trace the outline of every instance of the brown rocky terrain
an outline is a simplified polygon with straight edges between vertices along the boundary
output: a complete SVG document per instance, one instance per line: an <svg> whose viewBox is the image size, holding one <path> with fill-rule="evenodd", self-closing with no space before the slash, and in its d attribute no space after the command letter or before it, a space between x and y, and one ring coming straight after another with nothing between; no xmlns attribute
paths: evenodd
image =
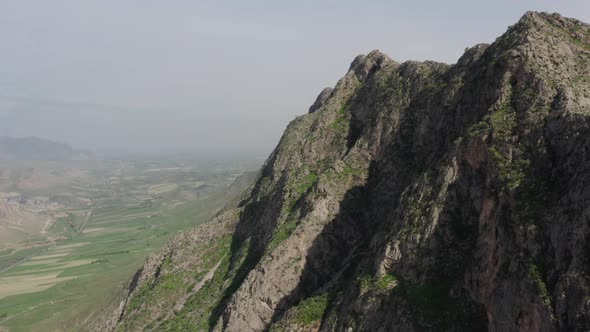
<svg viewBox="0 0 590 332"><path fill-rule="evenodd" d="M554 14L529 12L491 45L480 44L467 50L454 66L430 61L397 63L377 50L355 59L346 75L331 89L324 90L307 113L291 122L248 195L208 224L176 238L161 254L150 258L132 281L129 294L112 316L97 330L140 331L266 331L590 331L590 25Z"/></svg>

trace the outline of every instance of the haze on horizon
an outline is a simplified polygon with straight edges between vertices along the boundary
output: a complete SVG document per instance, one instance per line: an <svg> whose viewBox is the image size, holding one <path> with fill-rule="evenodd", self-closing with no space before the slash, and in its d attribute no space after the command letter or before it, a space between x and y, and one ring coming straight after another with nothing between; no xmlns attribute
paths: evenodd
<svg viewBox="0 0 590 332"><path fill-rule="evenodd" d="M157 155L187 153L213 157L237 155L263 157L271 151L288 122L298 115L304 114L319 92L342 76L356 55L379 49L397 61L414 60L431 60L454 63L466 48L482 42L491 42L528 10L555 12L590 23L590 4L587 0L555 1L489 1L476 4L472 1L374 1L370 2L322 1L273 2L269 1L130 1L20 0L0 1L0 136L36 136L64 142L78 148L88 148L104 155L146 154Z"/></svg>

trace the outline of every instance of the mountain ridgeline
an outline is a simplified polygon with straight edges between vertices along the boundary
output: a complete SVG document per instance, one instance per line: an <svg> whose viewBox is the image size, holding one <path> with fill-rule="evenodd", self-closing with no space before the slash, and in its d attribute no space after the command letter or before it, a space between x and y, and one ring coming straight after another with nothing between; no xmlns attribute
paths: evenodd
<svg viewBox="0 0 590 332"><path fill-rule="evenodd" d="M357 57L335 87L324 90L307 113L293 120L258 175L256 182L240 202L223 210L209 223L179 236L158 255L150 257L132 281L128 294L111 316L98 324L96 330L139 331L483 331L590 331L590 76L590 25L554 14L529 12L491 45L482 44L469 48L455 65L426 61L397 63L378 51Z"/></svg>
<svg viewBox="0 0 590 332"><path fill-rule="evenodd" d="M0 160L51 160L55 161L60 160L73 160L88 159L92 157L92 153L87 150L79 150L71 148L69 145L44 139L33 137L17 138L4 136L0 138Z"/></svg>

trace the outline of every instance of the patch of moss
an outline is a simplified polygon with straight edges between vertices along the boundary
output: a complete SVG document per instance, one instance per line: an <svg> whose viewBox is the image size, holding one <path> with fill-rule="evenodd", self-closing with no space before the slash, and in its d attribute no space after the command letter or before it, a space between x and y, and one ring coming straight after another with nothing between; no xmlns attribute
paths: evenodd
<svg viewBox="0 0 590 332"><path fill-rule="evenodd" d="M296 309L294 320L299 323L306 324L310 324L321 320L327 308L328 304L328 293L323 294L318 296L308 298L302 301L295 307Z"/></svg>
<svg viewBox="0 0 590 332"><path fill-rule="evenodd" d="M510 156L505 150L511 149L513 151L518 150L522 150L522 146L511 141L517 124L515 111L505 102L498 110L491 114L490 118L490 122L493 132L494 142L489 148L489 153L492 160L497 166L500 179L505 182L509 189L513 190L520 186L526 178L526 171L529 166L530 161L521 157Z"/></svg>
<svg viewBox="0 0 590 332"><path fill-rule="evenodd" d="M347 106L346 104L342 104L340 108L337 112L337 115L335 119L330 125L331 128L339 132L343 132L347 130L348 128L348 124L349 120L347 114L346 108Z"/></svg>
<svg viewBox="0 0 590 332"><path fill-rule="evenodd" d="M163 322L161 326L157 326L159 331L202 330L210 329L208 318L216 303L223 288L223 282L229 268L230 259L228 254L230 247L231 237L227 236L221 239L208 248L208 253L199 267L200 272L194 275L187 271L180 273L172 273L164 276L152 287L143 287L133 299L128 309L145 303L149 305L161 303L169 299L174 300L178 297L174 294L184 293L192 290L195 281L202 279L207 272L222 260L212 279L206 282L201 289L192 296L185 304L184 308L172 318ZM131 318L139 322L143 321L155 327L159 324L153 321L162 319L151 317L151 313L144 309L139 316ZM128 326L132 330L138 327Z"/></svg>
<svg viewBox="0 0 590 332"><path fill-rule="evenodd" d="M590 44L585 43L581 40L575 37L571 37L572 42L576 45L586 49L589 50L590 50Z"/></svg>
<svg viewBox="0 0 590 332"><path fill-rule="evenodd" d="M569 36L572 43L585 49L590 50L590 44L586 43L578 38L574 36L568 31L562 27L550 22L549 22L551 25ZM576 32L579 32L580 28L578 25L575 29Z"/></svg>
<svg viewBox="0 0 590 332"><path fill-rule="evenodd" d="M364 171L362 168L355 168L348 165L346 165L341 171L337 172L333 170L327 171L326 176L329 181L333 181L339 183L346 181L352 177L363 175Z"/></svg>
<svg viewBox="0 0 590 332"><path fill-rule="evenodd" d="M290 220L280 225L276 228L272 239L267 246L266 252L269 253L273 251L278 245L287 239L293 232L297 226L297 222L293 220Z"/></svg>
<svg viewBox="0 0 590 332"><path fill-rule="evenodd" d="M295 194L295 196L288 200L285 204L287 215L289 215L295 211L295 208L305 193L309 191L317 182L319 178L316 172L309 172L300 180L291 180L289 185ZM297 221L291 218L276 227L271 241L267 246L266 253L268 253L275 249L280 243L288 238L297 226ZM298 178L295 172L292 172L291 179L296 179Z"/></svg>
<svg viewBox="0 0 590 332"><path fill-rule="evenodd" d="M150 291L150 288L146 285L145 285L139 289L131 299L128 304L127 307L127 312L131 312L138 308L145 300L146 302L146 298Z"/></svg>
<svg viewBox="0 0 590 332"><path fill-rule="evenodd" d="M500 179L504 181L511 190L515 189L521 185L526 178L526 170L530 164L529 160L520 158L511 160L504 156L504 154L495 146L489 147L489 152L492 159L498 167L499 175Z"/></svg>
<svg viewBox="0 0 590 332"><path fill-rule="evenodd" d="M424 88L425 93L428 95L433 95L439 93L445 89L448 85L446 82L434 79L433 79L428 82Z"/></svg>
<svg viewBox="0 0 590 332"><path fill-rule="evenodd" d="M314 172L309 172L303 179L299 181L295 180L292 180L290 186L296 195L296 196L287 201L285 205L288 213L292 213L295 209L297 203L309 189L313 187L317 183L318 179L318 175ZM292 174L291 177L293 179L297 179L296 175Z"/></svg>
<svg viewBox="0 0 590 332"><path fill-rule="evenodd" d="M302 181L297 184L296 185L294 189L297 194L301 195L308 191L318 180L318 176L316 173L312 172L307 175L306 175Z"/></svg>
<svg viewBox="0 0 590 332"><path fill-rule="evenodd" d="M238 237L234 236L232 240L230 251L232 259L230 259L231 263L226 269L227 271L224 275L224 279L222 287L223 290L211 312L208 318L208 322L209 326L214 327L222 316L225 309L232 297L242 284L251 270L255 268L262 256L262 254L251 241L251 237L244 241L244 240Z"/></svg>
<svg viewBox="0 0 590 332"><path fill-rule="evenodd" d="M213 327L209 320L209 316L217 304L217 300L223 292L223 284L230 265L229 254L223 260L221 264L216 271L212 279L205 283L201 289L196 293L186 302L184 307L181 311L177 313L175 317L165 322L160 329L162 331L205 331L209 330Z"/></svg>
<svg viewBox="0 0 590 332"><path fill-rule="evenodd" d="M486 116L483 120L472 125L468 128L466 135L466 137L470 139L481 136L486 133L489 133L491 128L490 129L489 117Z"/></svg>
<svg viewBox="0 0 590 332"><path fill-rule="evenodd" d="M405 215L404 217L407 222L404 225L402 229L412 234L419 232L421 230L420 227L424 225L427 219L434 202L431 199L431 194L429 191L426 196L425 194L421 197L415 197L415 195L409 195L404 202L406 204L404 211Z"/></svg>
<svg viewBox="0 0 590 332"><path fill-rule="evenodd" d="M383 276L375 281L375 286L379 289L387 289L393 282L397 281L397 279L394 275L390 274L387 274Z"/></svg>
<svg viewBox="0 0 590 332"><path fill-rule="evenodd" d="M154 301L162 300L162 296L173 297L171 292L185 288L186 288L187 284L183 282L183 277L177 274L172 274L163 276L153 288L146 285L139 289L139 291L134 295L129 304L127 310L132 311L140 307L144 303L149 305Z"/></svg>
<svg viewBox="0 0 590 332"><path fill-rule="evenodd" d="M492 113L490 117L490 122L492 126L493 130L493 134L496 139L504 141L508 139L513 133L513 131L516 126L516 113L507 105L505 104L500 107L500 109Z"/></svg>
<svg viewBox="0 0 590 332"><path fill-rule="evenodd" d="M356 175L362 173L362 169L358 168L354 168L350 166L346 165L343 170L340 174L341 177L347 177L351 175Z"/></svg>
<svg viewBox="0 0 590 332"><path fill-rule="evenodd" d="M386 274L379 278L373 277L369 275L366 275L358 279L359 285L362 290L369 290L371 289L376 290L384 290L388 289L393 282L397 281L397 277L392 274Z"/></svg>
<svg viewBox="0 0 590 332"><path fill-rule="evenodd" d="M265 176L261 178L257 184L258 188L260 192L267 192L267 191L269 188L272 181L270 177L269 176Z"/></svg>
<svg viewBox="0 0 590 332"><path fill-rule="evenodd" d="M540 297L547 306L551 305L551 300L547 286L542 277L536 264L532 263L529 265L528 276L529 278L536 288Z"/></svg>
<svg viewBox="0 0 590 332"><path fill-rule="evenodd" d="M373 277L370 275L365 275L358 279L359 285L362 290L366 290L371 288L373 283Z"/></svg>

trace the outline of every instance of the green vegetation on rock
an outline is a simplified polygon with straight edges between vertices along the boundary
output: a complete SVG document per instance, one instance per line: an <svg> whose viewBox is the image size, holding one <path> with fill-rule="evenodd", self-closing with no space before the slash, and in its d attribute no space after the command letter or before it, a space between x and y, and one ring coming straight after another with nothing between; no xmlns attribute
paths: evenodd
<svg viewBox="0 0 590 332"><path fill-rule="evenodd" d="M385 274L379 278L373 277L369 275L364 276L359 279L359 285L363 291L370 290L384 290L389 289L389 287L393 285L398 280L396 276L392 274Z"/></svg>
<svg viewBox="0 0 590 332"><path fill-rule="evenodd" d="M296 220L288 220L276 228L272 239L268 245L266 251L268 253L272 252L276 247L290 236L296 228L297 224Z"/></svg>
<svg viewBox="0 0 590 332"><path fill-rule="evenodd" d="M317 183L318 179L318 175L314 172L310 172L301 179L300 180L294 172L291 176L290 186L296 195L287 201L286 207L288 213L292 213L294 210L296 205L306 192L310 189Z"/></svg>
<svg viewBox="0 0 590 332"><path fill-rule="evenodd" d="M346 132L348 129L349 119L348 114L346 110L347 109L347 105L346 104L342 104L340 108L337 112L337 114L335 120L331 123L330 127L338 132Z"/></svg>
<svg viewBox="0 0 590 332"><path fill-rule="evenodd" d="M547 286L543 279L541 274L536 264L530 263L528 271L528 276L529 278L536 288L539 295L543 302L547 305L551 305L551 298L548 291Z"/></svg>
<svg viewBox="0 0 590 332"><path fill-rule="evenodd" d="M509 101L505 101L498 110L492 113L490 117L490 121L493 132L494 143L489 148L489 153L491 158L497 166L500 179L504 181L510 190L514 190L522 184L526 177L526 172L529 165L530 161L518 155L523 149L522 145L512 142L515 129L517 125L515 112L509 105Z"/></svg>
<svg viewBox="0 0 590 332"><path fill-rule="evenodd" d="M530 162L525 159L515 159L511 160L508 158L494 146L489 148L490 155L493 161L495 162L499 169L499 175L502 180L505 181L509 189L515 189L521 185L525 179L526 175L525 170L529 166Z"/></svg>
<svg viewBox="0 0 590 332"><path fill-rule="evenodd" d="M318 179L318 175L314 172L310 172L310 173L306 175L302 181L296 184L294 189L297 194L302 195L310 189L316 183Z"/></svg>
<svg viewBox="0 0 590 332"><path fill-rule="evenodd" d="M306 324L310 324L321 320L325 312L328 305L328 293L323 294L305 299L298 304L295 308L296 312L294 318L295 322Z"/></svg>
<svg viewBox="0 0 590 332"><path fill-rule="evenodd" d="M173 318L168 320L161 326L160 330L165 331L205 331L209 330L213 327L210 318L219 301L224 290L224 283L230 268L230 254L231 237L225 237L216 243L213 251L207 251L215 259L209 259L207 266L202 267L203 271L208 271L215 265L221 261L211 280L206 281L200 290L191 296L186 302L180 312L177 312Z"/></svg>

